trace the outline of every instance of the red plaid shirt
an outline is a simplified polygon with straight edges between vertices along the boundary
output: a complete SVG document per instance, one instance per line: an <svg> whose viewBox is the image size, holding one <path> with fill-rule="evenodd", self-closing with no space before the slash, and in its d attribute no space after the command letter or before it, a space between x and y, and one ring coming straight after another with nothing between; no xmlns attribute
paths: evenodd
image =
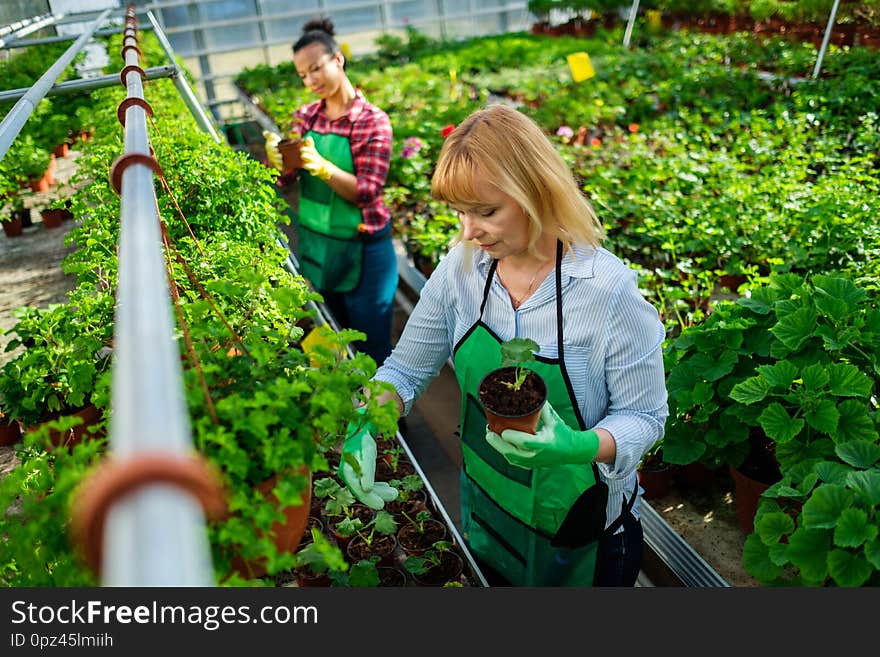
<svg viewBox="0 0 880 657"><path fill-rule="evenodd" d="M385 227L390 219L390 211L384 203L382 193L386 180L392 153L392 130L387 113L367 102L362 92L357 89L355 101L347 114L331 121L326 114L325 101L321 100L300 107L294 116L291 127L303 136L309 128L321 134L335 134L350 138L350 142L358 193L357 205L361 208L365 232L372 234Z"/></svg>

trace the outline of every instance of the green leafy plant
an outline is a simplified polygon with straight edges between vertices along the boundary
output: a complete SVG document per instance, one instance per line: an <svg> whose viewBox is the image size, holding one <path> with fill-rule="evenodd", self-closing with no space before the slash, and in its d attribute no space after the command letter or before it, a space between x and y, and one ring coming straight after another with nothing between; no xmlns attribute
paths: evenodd
<svg viewBox="0 0 880 657"><path fill-rule="evenodd" d="M540 350L540 346L533 340L529 338L513 338L501 344L501 367L516 367L516 374L514 382L502 382L513 391L518 391L525 382L530 370L522 365L534 359L534 355Z"/></svg>
<svg viewBox="0 0 880 657"><path fill-rule="evenodd" d="M413 555L407 557L404 566L408 572L418 575L426 573L432 568L440 566L442 562L443 554L452 550L453 544L448 541L441 540L433 543L431 548L425 551L423 555L419 556Z"/></svg>

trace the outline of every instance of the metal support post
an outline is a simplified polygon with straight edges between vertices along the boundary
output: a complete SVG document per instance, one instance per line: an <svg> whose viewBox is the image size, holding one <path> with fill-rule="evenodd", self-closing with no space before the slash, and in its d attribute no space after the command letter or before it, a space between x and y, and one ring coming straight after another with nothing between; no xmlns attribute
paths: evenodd
<svg viewBox="0 0 880 657"><path fill-rule="evenodd" d="M839 0L834 0L834 1L826 27L819 53L818 54L812 76L814 79L818 78L819 74L830 37L831 32L834 25L839 4Z"/></svg>
<svg viewBox="0 0 880 657"><path fill-rule="evenodd" d="M623 40L623 45L627 50L630 46L630 42L635 20L637 16L639 5L639 0L634 0L631 7Z"/></svg>

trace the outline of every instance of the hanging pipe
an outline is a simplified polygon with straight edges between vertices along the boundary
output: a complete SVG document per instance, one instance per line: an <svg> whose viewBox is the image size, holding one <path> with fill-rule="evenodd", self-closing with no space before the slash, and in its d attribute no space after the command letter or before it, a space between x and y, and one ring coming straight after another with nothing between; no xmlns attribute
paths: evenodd
<svg viewBox="0 0 880 657"><path fill-rule="evenodd" d="M106 517L101 538L101 579L104 586L210 586L215 582L206 530L204 510L211 510L191 485L207 470L194 456L178 342L174 338L174 326L153 176L161 171L151 151L147 130L147 116L153 112L143 95L143 71L138 64L140 54L135 36L137 20L134 5L128 7L122 53L125 64L120 77L128 92L117 113L125 128L124 153L111 167L111 179L120 195L119 277L114 335L114 371L111 403L110 446L118 465L116 477L141 477L132 489L104 504ZM195 472L180 474L194 464Z"/></svg>
<svg viewBox="0 0 880 657"><path fill-rule="evenodd" d="M30 89L12 108L0 124L0 161L5 156L11 145L34 110L37 105L46 95L55 82L78 54L111 12L111 9L106 9L67 50L34 84Z"/></svg>

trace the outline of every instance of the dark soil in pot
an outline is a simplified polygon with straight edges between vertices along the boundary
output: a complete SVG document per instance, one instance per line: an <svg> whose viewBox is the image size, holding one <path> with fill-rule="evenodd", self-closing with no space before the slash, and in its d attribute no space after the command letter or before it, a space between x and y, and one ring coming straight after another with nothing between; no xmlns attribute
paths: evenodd
<svg viewBox="0 0 880 657"><path fill-rule="evenodd" d="M420 556L437 541L444 540L447 534L446 526L441 522L433 519L425 521L421 531L418 525L414 524L407 524L402 526L398 531L397 536L398 542L405 553Z"/></svg>
<svg viewBox="0 0 880 657"><path fill-rule="evenodd" d="M346 553L351 563L356 563L362 560L369 560L372 556L380 557L377 565L386 566L393 566L394 560L394 552L397 546L397 541L394 535L381 535L374 536L369 545L362 536L356 536L351 539L346 548Z"/></svg>
<svg viewBox="0 0 880 657"><path fill-rule="evenodd" d="M457 553L446 551L441 554L439 564L429 568L424 572L420 574L413 574L413 578L416 583L422 586L436 586L441 587L450 582L459 582L462 574L463 566L463 562L461 557Z"/></svg>
<svg viewBox="0 0 880 657"><path fill-rule="evenodd" d="M528 369L525 380L516 391L512 386L516 380L519 367L503 367L489 372L481 381L478 392L479 400L486 412L489 425L499 435L504 428L512 428L533 433L537 424L537 416L547 396L546 384L538 374Z"/></svg>

